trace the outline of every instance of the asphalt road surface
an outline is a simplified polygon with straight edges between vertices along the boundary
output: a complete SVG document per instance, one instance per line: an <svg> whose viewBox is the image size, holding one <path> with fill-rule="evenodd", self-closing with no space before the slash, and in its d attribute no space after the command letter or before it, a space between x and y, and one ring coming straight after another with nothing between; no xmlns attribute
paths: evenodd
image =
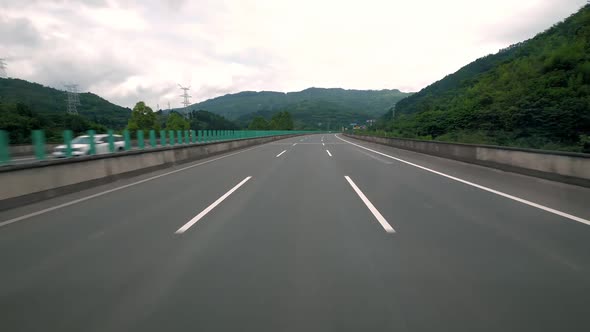
<svg viewBox="0 0 590 332"><path fill-rule="evenodd" d="M219 156L0 213L0 331L498 331L590 331L590 190L326 134L291 138Z"/></svg>

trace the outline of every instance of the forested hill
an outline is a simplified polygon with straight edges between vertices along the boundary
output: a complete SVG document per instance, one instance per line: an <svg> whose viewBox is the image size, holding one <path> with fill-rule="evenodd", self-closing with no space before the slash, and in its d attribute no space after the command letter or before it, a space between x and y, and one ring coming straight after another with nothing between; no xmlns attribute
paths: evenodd
<svg viewBox="0 0 590 332"><path fill-rule="evenodd" d="M396 90L355 90L310 88L302 91L285 93L268 91L258 92L243 92L222 96L189 106L188 109L178 109L179 111L196 110L201 109L225 116L230 119L239 119L250 118L253 113L260 114L271 114L285 110L293 112L293 116L303 122L326 122L335 116L341 117L337 110L341 110L345 114L355 114L368 119L380 116L395 105L399 101L410 94ZM356 118L346 117L346 121L352 121ZM329 109L322 109L327 105ZM301 114L296 113L301 110Z"/></svg>
<svg viewBox="0 0 590 332"><path fill-rule="evenodd" d="M579 151L588 150L590 130L590 4L586 6L563 22L557 24L533 38L500 51L496 54L483 57L398 103L395 108L395 119L386 123L385 128L400 136L431 138L445 140Z"/></svg>
<svg viewBox="0 0 590 332"><path fill-rule="evenodd" d="M10 78L6 79L0 78L0 102L4 104L15 104L20 103L26 105L35 113L48 115L53 114L63 114L66 110L66 92L20 79L14 79ZM80 105L77 107L79 114L87 119L106 126L110 128L121 128L125 126L130 116L131 110L111 103L104 99L92 93L79 93Z"/></svg>

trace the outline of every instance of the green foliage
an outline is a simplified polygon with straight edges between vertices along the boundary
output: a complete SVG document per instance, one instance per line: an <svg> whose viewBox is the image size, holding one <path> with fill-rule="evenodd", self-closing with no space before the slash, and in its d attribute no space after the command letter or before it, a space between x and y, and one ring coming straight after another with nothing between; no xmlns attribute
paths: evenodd
<svg viewBox="0 0 590 332"><path fill-rule="evenodd" d="M150 107L146 106L144 102L140 100L135 106L131 114L131 117L128 122L127 129L132 132L136 132L138 130L142 130L147 133L150 130L154 130L159 131L160 127L156 115Z"/></svg>
<svg viewBox="0 0 590 332"><path fill-rule="evenodd" d="M61 117L66 110L66 92L43 86L39 84L17 79L7 78L9 79L0 78L0 102L7 104L15 104L20 103L25 105L40 115L48 117L56 116ZM80 105L77 107L79 115L95 123L100 124L113 129L123 129L127 124L131 110L115 105L92 93L79 93Z"/></svg>
<svg viewBox="0 0 590 332"><path fill-rule="evenodd" d="M285 111L283 112L279 112L274 114L271 119L270 124L269 126L271 130L293 130L294 128L293 120L290 113Z"/></svg>
<svg viewBox="0 0 590 332"><path fill-rule="evenodd" d="M261 116L269 121L273 114L282 111L288 111L293 116L294 126L298 129L327 129L329 123L333 129L352 122L373 119L392 107L400 100L410 94L401 92L397 90L355 90L311 88L298 92L285 93L265 91L261 92L242 92L235 94L231 94L216 98L194 105L190 108L197 107L226 117L237 122L241 126L246 128L255 117ZM178 109L182 112L186 112L186 109Z"/></svg>
<svg viewBox="0 0 590 332"><path fill-rule="evenodd" d="M249 131L250 130L269 130L270 126L268 122L264 117L260 116L255 116L252 120L248 126Z"/></svg>
<svg viewBox="0 0 590 332"><path fill-rule="evenodd" d="M228 120L222 116L209 112L201 110L195 111L194 110L187 114L191 129L196 130L235 130L240 128L236 124Z"/></svg>
<svg viewBox="0 0 590 332"><path fill-rule="evenodd" d="M188 121L181 115L175 112L171 112L166 121L166 129L169 130L188 130L190 127L189 121Z"/></svg>
<svg viewBox="0 0 590 332"><path fill-rule="evenodd" d="M69 128L77 135L81 134L92 128L98 132L106 132L107 128L103 125L92 122L81 116L66 114L65 112L53 114L39 114L26 104L20 103L6 103L2 102L0 105L0 130L6 130L9 134L9 139L11 144L31 143L31 130L38 129L44 129L47 142L60 142L62 139L62 131Z"/></svg>
<svg viewBox="0 0 590 332"><path fill-rule="evenodd" d="M590 6L586 5L577 13L530 40L514 45L495 54L480 59L396 104L395 113L388 113L378 122L378 127L397 136L414 138L425 137L442 140L535 148L590 152L584 140L590 132Z"/></svg>

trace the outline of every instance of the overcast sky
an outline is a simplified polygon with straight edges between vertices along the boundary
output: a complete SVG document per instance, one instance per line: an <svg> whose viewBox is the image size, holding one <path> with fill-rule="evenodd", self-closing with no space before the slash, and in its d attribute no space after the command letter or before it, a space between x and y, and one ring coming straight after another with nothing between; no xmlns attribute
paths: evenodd
<svg viewBox="0 0 590 332"><path fill-rule="evenodd" d="M395 88L405 91L416 91L480 57L533 36L573 13L585 4L587 0L360 0L103 0L0 0L0 58L7 58L9 75L62 89L64 83L77 83L82 91L92 91L117 104L131 107L140 99L155 107L158 102L163 109L168 102L179 108L181 100L177 83L191 86L192 101L196 102L228 93L250 90L298 91L310 87L339 87L353 89L372 89Z"/></svg>

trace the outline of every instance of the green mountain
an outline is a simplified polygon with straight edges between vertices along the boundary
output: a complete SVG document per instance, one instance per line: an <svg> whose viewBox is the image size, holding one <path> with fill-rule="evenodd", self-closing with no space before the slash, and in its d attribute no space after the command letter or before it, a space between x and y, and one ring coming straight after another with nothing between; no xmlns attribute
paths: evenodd
<svg viewBox="0 0 590 332"><path fill-rule="evenodd" d="M64 113L66 112L66 92L23 80L9 78L7 79L0 79L0 102L6 104L13 104L20 103L29 107L32 111L41 115ZM87 119L110 128L121 128L125 126L130 116L131 110L111 103L104 99L92 93L79 93L80 104L77 108L79 114Z"/></svg>
<svg viewBox="0 0 590 332"><path fill-rule="evenodd" d="M409 95L398 90L355 90L310 88L302 91L285 93L268 91L258 92L249 91L231 94L215 98L178 110L182 112L189 110L204 110L224 116L231 120L236 120L241 125L245 125L254 117L260 115L268 119L275 113L282 111L290 111L298 129L309 129L326 128L329 123L334 129L342 125L347 125L351 122L359 122L378 117L391 108L400 100Z"/></svg>
<svg viewBox="0 0 590 332"><path fill-rule="evenodd" d="M380 126L398 136L454 141L576 151L590 151L590 5L586 5L575 14L529 40L511 46L493 55L489 55L471 63L452 74L397 103L394 111L387 114Z"/></svg>

